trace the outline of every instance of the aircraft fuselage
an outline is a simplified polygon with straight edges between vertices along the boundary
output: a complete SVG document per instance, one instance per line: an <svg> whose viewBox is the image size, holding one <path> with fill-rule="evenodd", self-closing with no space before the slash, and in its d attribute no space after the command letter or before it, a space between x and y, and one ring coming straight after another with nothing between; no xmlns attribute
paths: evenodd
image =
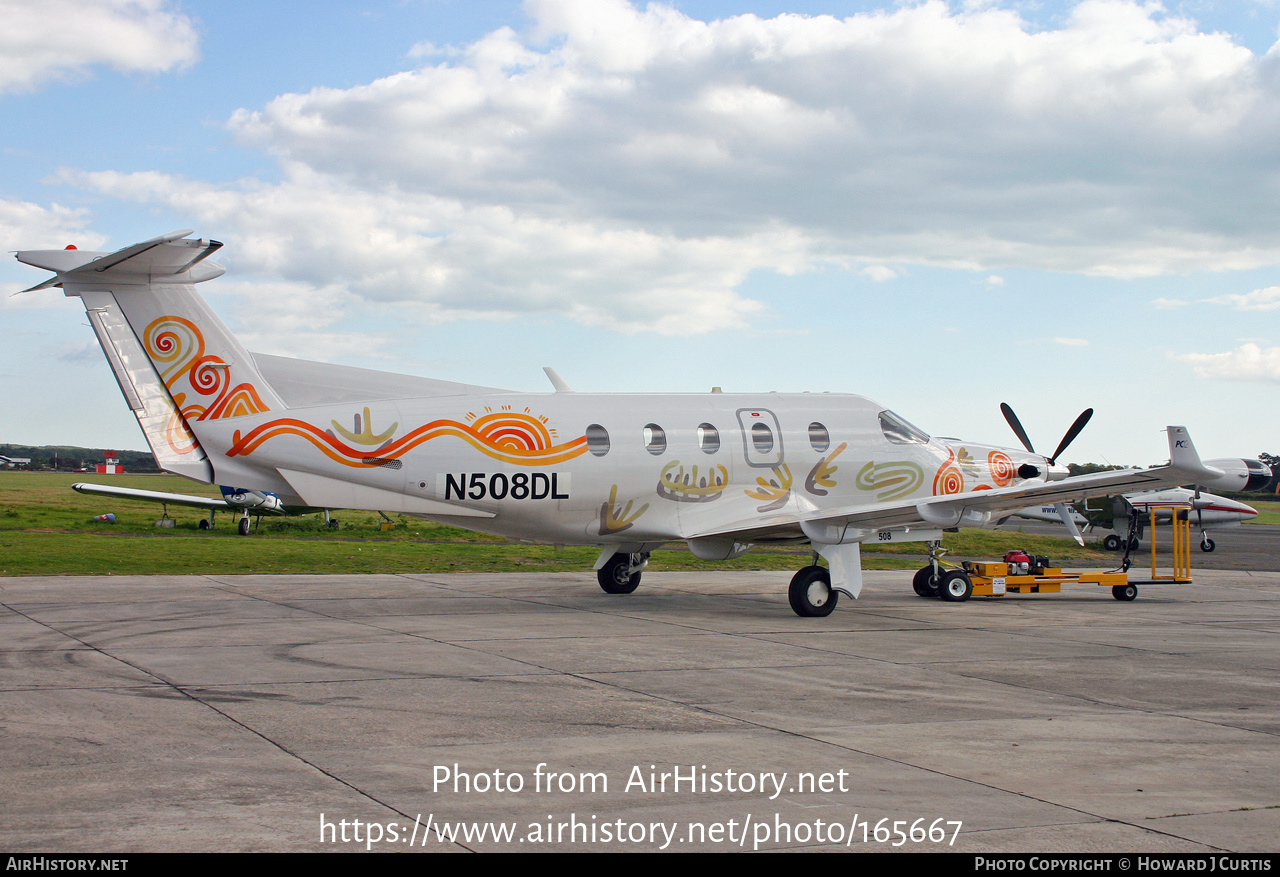
<svg viewBox="0 0 1280 877"><path fill-rule="evenodd" d="M743 394L635 395L556 393L441 397L377 401L273 412L201 424L200 437L219 482L263 484L290 502L388 510L391 494L405 497L397 511L440 519L463 514L468 527L514 537L569 544L650 543L778 523L790 524L822 509L958 493L1015 483L1019 465L1045 466L1043 457L1005 448L929 438L898 419L882 420L883 406L863 397L839 394ZM332 483L338 463L347 489Z"/></svg>

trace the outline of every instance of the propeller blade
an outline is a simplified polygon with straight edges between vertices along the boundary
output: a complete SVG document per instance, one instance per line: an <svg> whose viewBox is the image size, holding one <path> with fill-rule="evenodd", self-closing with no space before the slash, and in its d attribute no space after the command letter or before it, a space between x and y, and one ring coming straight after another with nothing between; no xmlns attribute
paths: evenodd
<svg viewBox="0 0 1280 877"><path fill-rule="evenodd" d="M1065 502L1054 503L1054 507L1057 511L1063 523L1072 537L1082 548L1085 544L1082 536L1072 516L1069 504Z"/></svg>
<svg viewBox="0 0 1280 877"><path fill-rule="evenodd" d="M1089 408L1084 411L1076 420L1064 436L1062 440L1052 456L1048 458L1050 465L1055 464L1058 457L1064 452L1067 447L1079 434L1087 424L1093 415L1095 409Z"/></svg>
<svg viewBox="0 0 1280 877"><path fill-rule="evenodd" d="M1034 448L1023 427L1013 410L1008 404L1002 402L1000 406L1002 412L1007 422L1024 447L1030 452L1034 454Z"/></svg>

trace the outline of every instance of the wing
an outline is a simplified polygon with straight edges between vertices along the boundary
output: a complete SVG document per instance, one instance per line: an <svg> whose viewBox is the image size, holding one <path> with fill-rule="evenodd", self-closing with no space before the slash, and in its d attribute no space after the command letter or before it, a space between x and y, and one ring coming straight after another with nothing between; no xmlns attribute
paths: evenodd
<svg viewBox="0 0 1280 877"><path fill-rule="evenodd" d="M72 485L73 489L81 493L193 507L220 510L227 510L234 507L222 499L171 493L87 483L77 483Z"/></svg>
<svg viewBox="0 0 1280 877"><path fill-rule="evenodd" d="M829 544L858 541L878 530L909 528L942 529L986 524L994 513L1022 509L1029 505L1074 501L1092 496L1152 489L1196 481L1215 472L1201 462L1184 426L1168 426L1171 464L1149 469L1116 470L1072 477L1056 481L1027 481L1015 486L955 494L824 509L803 516L750 522L699 536L730 536L742 540L765 541L803 537L814 543Z"/></svg>

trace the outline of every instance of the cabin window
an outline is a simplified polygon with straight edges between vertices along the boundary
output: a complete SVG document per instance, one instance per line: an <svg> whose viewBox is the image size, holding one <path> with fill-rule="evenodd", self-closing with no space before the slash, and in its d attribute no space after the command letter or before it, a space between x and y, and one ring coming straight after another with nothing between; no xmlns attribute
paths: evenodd
<svg viewBox="0 0 1280 877"><path fill-rule="evenodd" d="M713 454L717 452L720 446L720 440L718 430L713 425L704 422L697 427L697 439L699 448L705 453L709 454Z"/></svg>
<svg viewBox="0 0 1280 877"><path fill-rule="evenodd" d="M590 424L585 431L588 449L592 455L602 457L610 451L610 439L607 430L599 424Z"/></svg>
<svg viewBox="0 0 1280 877"><path fill-rule="evenodd" d="M828 430L822 423L816 422L809 423L808 431L810 444L814 451L821 453L826 451L830 445L830 438Z"/></svg>
<svg viewBox="0 0 1280 877"><path fill-rule="evenodd" d="M659 455L665 452L667 444L664 430L656 424L651 423L644 426L643 435L645 448L650 454Z"/></svg>
<svg viewBox="0 0 1280 877"><path fill-rule="evenodd" d="M897 444L927 444L930 440L928 435L904 419L890 411L886 410L879 413L880 425L883 433L890 442Z"/></svg>
<svg viewBox="0 0 1280 877"><path fill-rule="evenodd" d="M769 426L760 422L752 424L751 431L751 440L757 452L764 454L771 452L774 445L774 440L773 433Z"/></svg>

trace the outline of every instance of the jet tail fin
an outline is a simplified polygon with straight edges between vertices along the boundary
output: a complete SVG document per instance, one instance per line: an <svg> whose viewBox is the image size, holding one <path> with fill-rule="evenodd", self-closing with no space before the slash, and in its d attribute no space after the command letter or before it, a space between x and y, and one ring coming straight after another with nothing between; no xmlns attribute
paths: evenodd
<svg viewBox="0 0 1280 877"><path fill-rule="evenodd" d="M19 261L56 272L56 281L43 284L61 286L66 295L80 298L124 396L138 420L160 468L210 484L214 480L212 467L198 440L201 422L262 412L285 407L258 371L253 359L195 292L194 284L221 276L225 269L207 258L221 246L220 242L186 239L191 230L180 230L109 253L69 250L22 251L16 254Z"/></svg>
<svg viewBox="0 0 1280 877"><path fill-rule="evenodd" d="M1167 429L1170 453L1170 466L1184 474L1187 481L1198 481L1220 477L1224 474L1223 470L1208 466L1203 463L1195 447L1185 426L1169 425Z"/></svg>

